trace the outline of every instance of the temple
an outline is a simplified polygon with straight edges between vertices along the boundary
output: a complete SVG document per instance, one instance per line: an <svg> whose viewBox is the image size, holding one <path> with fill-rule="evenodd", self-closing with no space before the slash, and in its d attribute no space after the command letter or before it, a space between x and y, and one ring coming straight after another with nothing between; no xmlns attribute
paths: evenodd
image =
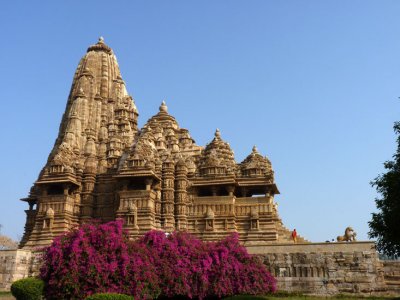
<svg viewBox="0 0 400 300"><path fill-rule="evenodd" d="M274 197L279 191L275 183L271 162L254 147L246 158L240 163L236 162L230 145L224 141L218 129L209 143L204 147L197 145L187 129L181 128L169 111L164 101L158 111L140 130L137 126L138 111L133 98L128 94L125 83L122 79L116 57L101 37L95 45L90 46L77 67L57 138L46 164L40 173L27 198L21 199L29 204L24 235L20 244L20 248L31 249L49 244L53 238L95 218L105 222L119 218L124 220L124 225L133 239L152 229L158 229L167 232L178 230L187 231L205 240L214 240L222 238L231 232L238 232L242 242L249 244L258 242L283 243L290 241L290 232L283 225L278 213Z"/></svg>

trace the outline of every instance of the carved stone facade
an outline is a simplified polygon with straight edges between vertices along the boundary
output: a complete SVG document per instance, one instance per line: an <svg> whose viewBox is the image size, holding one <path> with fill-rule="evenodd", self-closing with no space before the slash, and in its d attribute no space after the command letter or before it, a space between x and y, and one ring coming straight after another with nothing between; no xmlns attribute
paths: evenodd
<svg viewBox="0 0 400 300"><path fill-rule="evenodd" d="M210 143L203 147L195 144L187 129L180 128L174 117L169 114L165 101L160 105L158 113L148 120L142 129L137 128L138 111L133 99L128 93L121 75L115 55L101 38L97 44L89 47L87 53L81 60L76 71L56 142L47 162L33 186L28 197L24 199L29 205L24 235L20 247L27 249L49 244L54 237L92 219L107 221L123 218L132 239L152 229L158 229L166 231L185 230L205 240L217 240L231 232L239 232L242 242L282 242L290 240L290 232L282 225L274 198L279 192L274 180L274 173L269 159L261 155L255 147L242 163L237 163L229 144L223 140L218 129Z"/></svg>
<svg viewBox="0 0 400 300"><path fill-rule="evenodd" d="M278 290L307 294L311 294L323 296L333 296L339 294L345 294L361 296L398 296L400 291L400 261L380 261L374 242L339 242L337 243L278 244L273 245L260 243L256 245L247 246L249 253L258 255L272 275L277 279Z"/></svg>

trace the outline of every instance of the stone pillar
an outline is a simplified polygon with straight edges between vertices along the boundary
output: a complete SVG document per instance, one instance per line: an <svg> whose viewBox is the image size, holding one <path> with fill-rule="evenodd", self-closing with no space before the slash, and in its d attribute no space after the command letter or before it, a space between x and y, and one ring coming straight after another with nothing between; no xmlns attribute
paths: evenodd
<svg viewBox="0 0 400 300"><path fill-rule="evenodd" d="M151 178L147 178L146 180L145 178L146 191L150 191L151 190L152 182L153 184L153 179Z"/></svg>
<svg viewBox="0 0 400 300"><path fill-rule="evenodd" d="M175 210L176 230L187 230L187 213L186 209L187 201L187 168L184 161L180 160L177 164L175 170L176 177L175 178Z"/></svg>
<svg viewBox="0 0 400 300"><path fill-rule="evenodd" d="M171 160L166 160L163 165L162 172L163 181L162 183L163 187L162 192L162 212L163 226L164 230L168 232L172 232L175 228L174 207L174 166L174 162Z"/></svg>
<svg viewBox="0 0 400 300"><path fill-rule="evenodd" d="M233 197L234 195L234 193L235 187L232 185L228 186L227 185L226 189L230 197Z"/></svg>
<svg viewBox="0 0 400 300"><path fill-rule="evenodd" d="M154 191L156 192L155 205L155 225L157 229L161 229L161 217L162 211L161 202L162 198L161 189L162 185L161 181L157 181L157 182L154 186ZM160 178L162 178L162 161L160 160L156 160L155 163L155 171L156 175Z"/></svg>
<svg viewBox="0 0 400 300"><path fill-rule="evenodd" d="M82 212L81 219L84 220L89 220L93 218L94 196L93 194L94 192L96 177L95 173L85 171L83 175L82 185L83 187L81 194L81 200Z"/></svg>

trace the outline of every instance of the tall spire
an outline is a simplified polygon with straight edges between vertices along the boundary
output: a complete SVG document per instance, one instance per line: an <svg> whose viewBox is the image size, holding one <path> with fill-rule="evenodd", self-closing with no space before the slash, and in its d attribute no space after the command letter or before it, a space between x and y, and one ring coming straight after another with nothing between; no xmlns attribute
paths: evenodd
<svg viewBox="0 0 400 300"><path fill-rule="evenodd" d="M20 244L28 246L46 244L52 238L52 234L57 235L85 220L93 218L95 211L95 187L104 184L98 181L101 175L114 172L118 166L118 162L124 151L132 145L134 136L137 132L137 123L138 113L132 98L128 93L120 72L117 60L111 48L106 44L101 36L97 43L88 47L86 54L81 59L75 72L69 96L56 141L46 164L34 185L30 197L26 201L39 206L37 217L33 219L33 214L28 216L25 234ZM54 228L45 227L49 230L43 233L43 220L46 207L52 207L54 211Z"/></svg>
<svg viewBox="0 0 400 300"><path fill-rule="evenodd" d="M121 154L122 149L132 144L133 137L137 130L137 110L132 98L128 93L121 75L117 60L111 48L105 44L104 38L100 37L97 43L89 47L86 53L80 61L75 73L65 113L62 120L58 137L45 169L46 175L52 172L50 166L55 164L54 159L67 156L59 153L63 151L71 152L68 158L62 161L62 166L58 168L74 173L78 165L85 165L89 156L97 156L90 159L91 169L97 170L101 173L114 166L115 161ZM116 142L111 144L111 136Z"/></svg>

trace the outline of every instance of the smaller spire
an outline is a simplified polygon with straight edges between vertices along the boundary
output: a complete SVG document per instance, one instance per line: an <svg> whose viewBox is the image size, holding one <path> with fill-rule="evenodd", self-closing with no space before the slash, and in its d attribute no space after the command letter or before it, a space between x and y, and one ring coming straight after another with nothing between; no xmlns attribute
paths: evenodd
<svg viewBox="0 0 400 300"><path fill-rule="evenodd" d="M167 112L168 108L166 105L165 101L163 100L159 108L159 111L162 112Z"/></svg>
<svg viewBox="0 0 400 300"><path fill-rule="evenodd" d="M98 43L104 43L104 39L103 36L100 36L98 40Z"/></svg>

